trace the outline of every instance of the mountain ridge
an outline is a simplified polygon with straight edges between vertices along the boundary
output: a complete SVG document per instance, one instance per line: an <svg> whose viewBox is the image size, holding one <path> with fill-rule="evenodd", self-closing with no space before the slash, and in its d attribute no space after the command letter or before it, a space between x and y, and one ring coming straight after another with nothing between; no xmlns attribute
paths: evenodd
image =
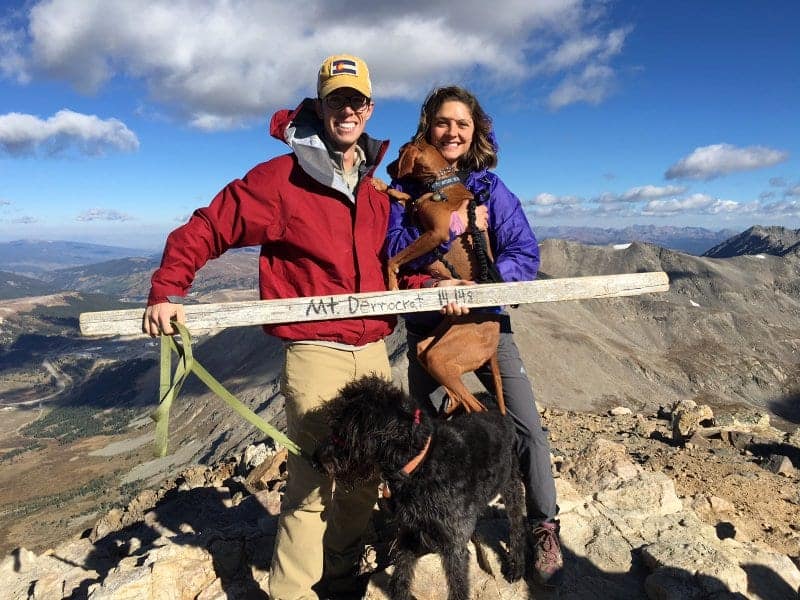
<svg viewBox="0 0 800 600"><path fill-rule="evenodd" d="M793 253L800 254L800 229L794 230L783 227L774 226L766 227L756 225L741 233L726 240L706 251L703 256L714 258L729 258L735 256L767 254L778 256L782 256Z"/></svg>
<svg viewBox="0 0 800 600"><path fill-rule="evenodd" d="M157 261L161 254L161 248L147 249L89 243L80 241L22 239L0 243L0 264L4 265L3 270L23 275L38 277L47 277L47 271L74 268L120 259L133 258L143 258ZM559 238L590 244L600 245L638 241L654 243L677 250L697 254L737 234L733 229L712 230L697 227L656 226L652 225L633 225L622 228L581 227L573 226L536 226L534 230L540 239ZM257 252L256 248L245 248L233 252Z"/></svg>
<svg viewBox="0 0 800 600"><path fill-rule="evenodd" d="M698 227L658 226L654 225L633 225L622 228L581 227L573 226L537 226L535 230L537 237L541 240L554 238L594 245L609 245L636 242L652 243L670 249L700 256L711 247L719 244L738 233L733 229L712 230Z"/></svg>

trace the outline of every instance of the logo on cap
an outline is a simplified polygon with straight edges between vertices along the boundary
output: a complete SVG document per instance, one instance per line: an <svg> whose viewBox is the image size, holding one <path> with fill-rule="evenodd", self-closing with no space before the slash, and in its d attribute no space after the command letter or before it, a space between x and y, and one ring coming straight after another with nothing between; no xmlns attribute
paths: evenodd
<svg viewBox="0 0 800 600"><path fill-rule="evenodd" d="M345 59L337 59L332 62L331 71L331 76L346 74L356 76L358 76L356 61Z"/></svg>

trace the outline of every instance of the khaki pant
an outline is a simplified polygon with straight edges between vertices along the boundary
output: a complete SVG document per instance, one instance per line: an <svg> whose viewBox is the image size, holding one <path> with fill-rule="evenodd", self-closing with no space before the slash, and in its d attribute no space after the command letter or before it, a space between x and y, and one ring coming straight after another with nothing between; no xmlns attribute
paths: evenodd
<svg viewBox="0 0 800 600"><path fill-rule="evenodd" d="M290 454L288 460L288 481L283 499L269 581L270 600L302 600L318 598L312 588L323 578L332 579L352 574L361 549L359 543L366 528L377 497L377 481L345 492L338 490L332 494L331 480L320 474L302 459ZM282 391L285 397L288 436L308 452L313 452L319 441L329 434L327 426L314 411L333 397L343 385L364 375L376 374L390 380L391 371L384 342L378 342L356 352L339 350L311 344L296 344L287 347L282 382Z"/></svg>

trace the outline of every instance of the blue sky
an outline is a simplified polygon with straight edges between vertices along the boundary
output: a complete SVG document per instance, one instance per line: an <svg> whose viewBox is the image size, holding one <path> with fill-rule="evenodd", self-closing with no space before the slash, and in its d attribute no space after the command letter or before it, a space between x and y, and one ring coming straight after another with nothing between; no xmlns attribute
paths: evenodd
<svg viewBox="0 0 800 600"><path fill-rule="evenodd" d="M316 70L326 55L343 51L358 54L370 64L377 108L367 130L375 137L392 139L389 159L414 131L421 101L433 86L457 82L473 90L493 117L500 146L499 174L520 198L534 226L579 225L610 227L644 224L744 229L754 224L800 227L800 3L792 0L768 2L616 1L425 1L354 3L337 0L265 1L157 0L113 1L48 0L0 4L0 239L66 239L153 249L198 206L206 205L220 188L258 163L287 150L267 135L267 122L276 108L293 107L314 90Z"/></svg>

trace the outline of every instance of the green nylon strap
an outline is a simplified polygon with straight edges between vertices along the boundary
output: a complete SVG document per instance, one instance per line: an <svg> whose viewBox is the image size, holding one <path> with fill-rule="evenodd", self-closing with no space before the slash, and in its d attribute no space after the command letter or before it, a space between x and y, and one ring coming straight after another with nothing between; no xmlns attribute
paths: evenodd
<svg viewBox="0 0 800 600"><path fill-rule="evenodd" d="M173 325L181 335L182 344L178 344L172 336L161 335L160 394L160 404L151 415L156 424L155 453L158 458L167 455L169 413L172 403L177 396L189 373L193 373L213 392L228 403L236 413L295 455L306 458L307 456L299 446L247 407L232 394L203 367L193 358L191 336L187 328L182 324L173 321ZM173 375L171 356L174 351L178 356L178 363Z"/></svg>

